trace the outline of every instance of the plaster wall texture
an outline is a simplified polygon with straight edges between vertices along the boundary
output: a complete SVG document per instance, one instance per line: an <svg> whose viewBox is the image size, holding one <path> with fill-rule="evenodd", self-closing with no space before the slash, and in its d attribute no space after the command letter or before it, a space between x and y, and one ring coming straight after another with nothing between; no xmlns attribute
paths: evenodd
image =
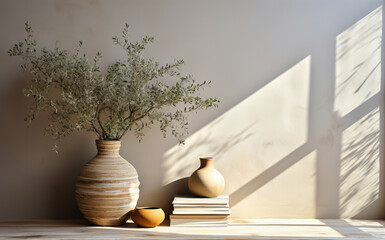
<svg viewBox="0 0 385 240"><path fill-rule="evenodd" d="M162 1L42 0L2 0L0 4L0 134L0 220L39 218L48 219L82 217L75 203L74 186L81 167L96 154L94 134L76 132L61 143L58 155L51 151L53 140L42 135L46 120L42 115L28 129L23 120L28 111L29 100L22 95L21 89L27 85L26 76L21 73L20 61L7 55L7 50L24 37L24 21L30 21L39 44L53 47L57 39L61 47L74 48L81 39L87 52L92 55L101 50L105 65L125 56L120 49L112 44L111 37L120 33L125 23L129 24L133 41L147 35L155 37L155 43L149 47L145 54L164 63L183 58L187 65L182 69L200 81L212 81L212 87L205 89L203 96L215 96L221 99L220 109L190 115L190 135L182 147L171 137L163 139L156 127L147 131L142 144L129 134L123 140L121 153L138 171L141 183L140 206L160 206L170 213L173 195L188 193L185 180L199 165L199 157L214 156L216 166L226 179L225 194L229 194L232 217L257 218L384 218L383 149L382 30L383 0L314 0L205 1L169 0Z"/></svg>

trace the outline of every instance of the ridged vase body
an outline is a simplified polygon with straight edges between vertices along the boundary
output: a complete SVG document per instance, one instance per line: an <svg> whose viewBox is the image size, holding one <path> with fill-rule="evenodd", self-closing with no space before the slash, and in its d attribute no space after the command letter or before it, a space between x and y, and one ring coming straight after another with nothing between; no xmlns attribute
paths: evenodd
<svg viewBox="0 0 385 240"><path fill-rule="evenodd" d="M139 182L137 172L133 166L119 155L120 141L109 141L97 140L96 143L98 151L97 155L82 167L76 186L76 198L78 206L84 217L93 224L107 226L120 225L125 224L131 212L136 206L139 195Z"/></svg>
<svg viewBox="0 0 385 240"><path fill-rule="evenodd" d="M223 176L215 169L214 164L214 158L200 158L201 165L190 177L188 181L188 186L191 192L196 195L203 197L216 197L221 194L225 186L225 182Z"/></svg>

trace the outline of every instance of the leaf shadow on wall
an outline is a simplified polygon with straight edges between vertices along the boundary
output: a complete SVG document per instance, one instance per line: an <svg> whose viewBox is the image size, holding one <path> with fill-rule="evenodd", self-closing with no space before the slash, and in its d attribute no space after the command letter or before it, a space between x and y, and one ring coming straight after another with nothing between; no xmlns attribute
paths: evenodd
<svg viewBox="0 0 385 240"><path fill-rule="evenodd" d="M217 158L216 166L225 176L227 184L224 194L230 194L230 207L241 212L241 208L260 213L254 217L297 217L295 211L304 210L297 216L304 217L338 217L379 218L378 208L383 208L381 202L383 198L381 178L383 173L380 167L382 159L381 150L382 114L380 85L381 79L381 55L382 5L342 33L336 40L336 51L325 54L316 50L266 85L260 88L252 95L189 137L185 146L172 148L164 154L165 162L163 166L165 173L163 184L169 186L174 181L182 177L188 177L198 166L198 157L209 155ZM314 71L329 70L323 79L314 74ZM317 64L321 61L329 61L328 69L322 69ZM326 92L320 83L327 85ZM336 73L329 71L334 68L335 63ZM323 92L335 94L330 97ZM280 122L276 118L287 119ZM263 107L270 104L271 108ZM279 212L274 212L277 207ZM237 216L247 215L243 213ZM283 108L279 107L288 104Z"/></svg>
<svg viewBox="0 0 385 240"><path fill-rule="evenodd" d="M381 165L383 156L380 154L382 138L382 126L381 122L383 117L381 102L381 79L382 71L381 67L382 27L382 5L345 30L336 37L336 66L334 111L338 113L342 119L340 127L341 135L341 148L339 172L339 217L346 218L370 218L379 217L378 212L382 205L383 198L382 193L383 184L380 180L382 176Z"/></svg>

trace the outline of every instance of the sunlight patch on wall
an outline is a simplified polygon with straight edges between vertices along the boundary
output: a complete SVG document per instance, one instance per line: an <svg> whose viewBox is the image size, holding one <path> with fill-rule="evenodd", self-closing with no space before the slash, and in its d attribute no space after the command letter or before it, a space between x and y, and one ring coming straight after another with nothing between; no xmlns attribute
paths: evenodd
<svg viewBox="0 0 385 240"><path fill-rule="evenodd" d="M380 91L381 77L381 50L382 28L382 6L381 6L356 23L341 34L336 37L336 75L335 104L334 109L340 116L344 116L371 97Z"/></svg>
<svg viewBox="0 0 385 240"><path fill-rule="evenodd" d="M278 162L293 151L307 142L308 130L308 112L311 56L308 56L265 86L225 113L189 137L184 146L177 146L164 153L164 185L168 184L181 178L188 177L199 165L199 157L212 156L216 160L215 164L217 168L224 176L226 180L225 194L230 194ZM286 178L281 178L265 189L264 193L276 191L281 187L290 188L287 182L299 180L304 182L308 181L300 174L293 174ZM266 197L257 194L254 198L244 202L240 205L268 201ZM302 169L303 171L314 172L314 165L310 164L309 169ZM288 194L288 198L293 197L297 200L297 196ZM250 189L251 194L258 189ZM314 197L314 192L308 196Z"/></svg>
<svg viewBox="0 0 385 240"><path fill-rule="evenodd" d="M247 186L250 193L249 195L237 204L231 204L231 208L233 212L232 217L237 218L247 217L249 212L253 212L256 218L315 218L316 214L315 210L316 198L315 200L316 192L316 150L313 151L297 161L287 169L283 170L281 173L266 184L255 190L257 184L252 184Z"/></svg>
<svg viewBox="0 0 385 240"><path fill-rule="evenodd" d="M284 73L231 109L189 137L183 146L175 146L164 154L164 168L166 172L163 184L167 184L182 177L189 176L195 168L199 166L199 157L208 156L214 157L217 161L216 166L226 161L234 171L231 175L238 173L243 176L253 175L272 165L294 149L306 142L307 134L308 104L310 69L310 55ZM237 185L241 182L237 181Z"/></svg>
<svg viewBox="0 0 385 240"><path fill-rule="evenodd" d="M379 197L380 159L379 153L380 123L379 109L380 101L375 99L381 88L381 56L382 34L382 6L373 11L336 37L336 71L335 104L334 109L341 118L343 123L350 123L343 127L341 149L339 200L340 217L347 218L356 216L360 213ZM375 105L371 106L373 101Z"/></svg>
<svg viewBox="0 0 385 240"><path fill-rule="evenodd" d="M380 129L379 108L377 108L352 125L343 132L342 139L342 149L340 175L340 216L343 218L349 218L354 217L376 200L378 199L379 195L380 164L379 151L379 139Z"/></svg>

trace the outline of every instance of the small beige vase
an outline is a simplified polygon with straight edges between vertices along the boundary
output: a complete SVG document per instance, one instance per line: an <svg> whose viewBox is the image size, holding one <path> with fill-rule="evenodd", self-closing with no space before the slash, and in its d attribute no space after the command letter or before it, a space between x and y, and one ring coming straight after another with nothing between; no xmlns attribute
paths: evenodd
<svg viewBox="0 0 385 240"><path fill-rule="evenodd" d="M214 164L214 159L210 157L205 158L200 158L201 165L190 177L188 181L188 186L191 192L196 195L203 197L216 197L221 194L225 186L225 182L223 176L215 169Z"/></svg>
<svg viewBox="0 0 385 240"><path fill-rule="evenodd" d="M98 225L109 226L125 224L132 210L135 209L139 195L139 182L137 173L134 167L119 155L121 141L110 141L96 140L96 143L98 151L97 155L82 167L76 186L76 198L78 206L84 217L92 223Z"/></svg>

